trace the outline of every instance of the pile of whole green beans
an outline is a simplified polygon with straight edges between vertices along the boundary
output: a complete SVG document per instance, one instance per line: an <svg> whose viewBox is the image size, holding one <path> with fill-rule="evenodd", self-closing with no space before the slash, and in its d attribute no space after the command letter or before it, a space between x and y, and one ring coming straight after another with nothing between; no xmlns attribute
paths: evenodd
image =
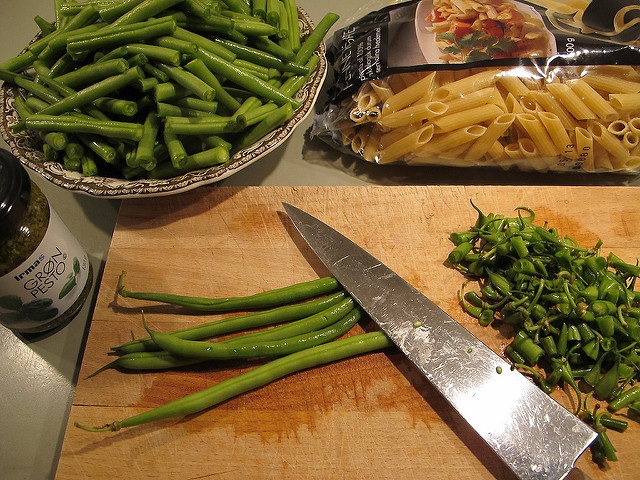
<svg viewBox="0 0 640 480"><path fill-rule="evenodd" d="M15 107L21 120L12 129L18 133L26 129L37 132L42 139L45 160L61 162L67 170L80 172L86 176L98 174L123 178L168 178L194 170L225 164L237 152L251 145L290 119L301 104L294 98L318 65L316 50L339 16L329 12L309 34L301 38L296 0L99 0L86 2L55 0L55 22L48 22L38 15L35 19L42 37L28 45L24 53L0 63L0 78L6 86L16 86Z"/></svg>
<svg viewBox="0 0 640 480"><path fill-rule="evenodd" d="M191 394L137 415L94 428L75 423L78 428L90 431L113 431L163 419L187 415L212 407L232 397L265 385L292 373L357 355L389 347L392 343L383 332L374 332L343 337L362 317L362 310L331 276L243 297L207 298L150 292L135 292L124 289L124 271L119 279L118 292L121 296L176 305L192 310L212 312L256 311L224 318L167 333L158 332L149 328L142 318L150 337L136 339L111 349L118 357L95 372L90 377L111 368L123 370L160 370L186 366L214 360L253 359L269 360L251 370L201 391ZM216 337L229 334L237 334L223 340Z"/></svg>
<svg viewBox="0 0 640 480"><path fill-rule="evenodd" d="M515 368L532 375L544 391L549 393L561 383L576 393L576 413L600 434L592 446L593 461L617 460L615 449L608 438L607 429L625 430L628 422L612 415L624 408L640 414L640 388L634 384L639 377L640 357L640 293L634 290L640 267L625 262L611 252L605 257L600 255L601 241L592 248L581 247L573 238L560 235L557 229L534 224L535 214L530 208L518 207L515 216L485 214L472 203L479 215L475 224L470 230L451 233L450 238L455 246L447 258L453 266L478 283L479 290L461 291L461 302L464 309L484 326L494 323L512 325L515 337L505 351ZM608 402L603 410L599 402L590 411L587 401L593 396L600 402ZM587 393L583 403L582 392Z"/></svg>

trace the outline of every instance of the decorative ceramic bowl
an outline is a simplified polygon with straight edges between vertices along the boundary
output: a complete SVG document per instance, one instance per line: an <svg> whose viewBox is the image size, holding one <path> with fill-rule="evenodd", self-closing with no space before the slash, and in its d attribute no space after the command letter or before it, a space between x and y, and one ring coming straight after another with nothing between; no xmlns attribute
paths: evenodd
<svg viewBox="0 0 640 480"><path fill-rule="evenodd" d="M311 112L327 73L327 65L325 55L325 47L322 43L316 52L320 58L318 65L304 86L300 89L295 98L300 102L301 106L287 122L252 145L236 153L227 163L205 169L197 170L167 179L140 179L130 180L99 176L84 176L80 173L66 170L60 162L45 161L42 149L42 141L36 133L30 131L14 132L11 128L20 120L14 105L16 91L15 87L3 86L0 90L0 132L14 155L25 165L49 181L63 188L99 197L116 197L120 198L135 197L151 197L182 192L200 186L217 182L253 163L279 146L291 135L294 130ZM303 10L299 9L301 35L306 35L314 28L309 16Z"/></svg>

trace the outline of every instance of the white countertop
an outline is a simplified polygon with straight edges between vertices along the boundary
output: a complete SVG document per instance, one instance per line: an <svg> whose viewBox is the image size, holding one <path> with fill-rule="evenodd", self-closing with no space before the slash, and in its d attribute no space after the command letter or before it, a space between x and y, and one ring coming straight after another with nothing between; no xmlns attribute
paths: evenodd
<svg viewBox="0 0 640 480"><path fill-rule="evenodd" d="M42 479L54 477L67 419L96 293L94 288L90 299L75 319L65 327L49 335L25 339L0 326L0 376L2 383L0 398L0 431L4 434L0 446L0 466L2 479ZM338 153L317 139L309 140L308 133L312 120L310 116L296 130L284 145L268 156L242 170L217 185L340 185L463 184L638 185L640 180L624 175L539 174L494 170L378 166ZM33 176L63 220L88 251L94 270L94 286L98 286L121 201L91 197L85 194L69 192ZM0 59L7 59L17 54L38 32L33 19L36 14L51 21L53 14L53 0L4 0L0 18ZM322 1L300 0L300 4L316 24L328 10L341 14L342 21L352 17L361 3L356 0L328 0ZM0 139L0 148L7 148L6 144ZM218 188L214 185L201 188Z"/></svg>

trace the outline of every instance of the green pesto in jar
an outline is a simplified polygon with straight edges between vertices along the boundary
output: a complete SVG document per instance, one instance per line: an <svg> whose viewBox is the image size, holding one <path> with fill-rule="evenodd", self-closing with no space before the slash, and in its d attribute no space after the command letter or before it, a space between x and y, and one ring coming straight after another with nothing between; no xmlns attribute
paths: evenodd
<svg viewBox="0 0 640 480"><path fill-rule="evenodd" d="M49 203L44 194L29 177L17 158L4 150L0 149L0 324L16 332L27 333L38 333L48 331L65 324L73 318L87 299L92 283L93 272L88 254L67 228Z"/></svg>
<svg viewBox="0 0 640 480"><path fill-rule="evenodd" d="M31 181L31 191L30 200L20 224L13 233L0 247L0 276L3 276L17 267L28 258L40 243L46 232L49 224L50 211L48 202L45 196L35 184Z"/></svg>

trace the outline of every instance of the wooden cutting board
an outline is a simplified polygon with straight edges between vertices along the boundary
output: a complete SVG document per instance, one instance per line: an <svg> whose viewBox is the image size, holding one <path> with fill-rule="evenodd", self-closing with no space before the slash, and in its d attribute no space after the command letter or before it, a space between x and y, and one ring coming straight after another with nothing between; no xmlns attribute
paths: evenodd
<svg viewBox="0 0 640 480"><path fill-rule="evenodd" d="M136 414L251 369L251 363L229 363L153 373L125 373L111 369L89 379L85 377L112 359L108 349L143 334L141 307L151 327L166 331L218 318L130 299L116 298L115 290L119 273L126 269L128 289L208 296L245 295L329 275L297 234L280 206L282 201L290 202L336 227L391 267L498 352L509 342L502 330L480 327L462 311L456 298L464 277L444 263L451 248L448 233L468 228L477 218L470 199L485 212L510 214L518 205L534 208L537 223L548 222L586 247L604 241L603 253L611 250L632 263L640 254L640 189L625 187L496 187L452 186L402 187L373 186L369 187L207 187L172 196L123 202L113 237L89 333L57 473L59 479L137 478L294 479L513 479L511 474L465 423L401 355L393 350L370 354L293 375L197 415L106 433L90 433L74 428L74 422L96 426ZM593 479L638 479L640 424L632 422L624 434L611 433L620 460L598 470L586 452L578 466ZM570 407L572 395L558 390L553 397ZM374 327L368 324L354 327L355 334ZM568 478L586 478L580 472Z"/></svg>

